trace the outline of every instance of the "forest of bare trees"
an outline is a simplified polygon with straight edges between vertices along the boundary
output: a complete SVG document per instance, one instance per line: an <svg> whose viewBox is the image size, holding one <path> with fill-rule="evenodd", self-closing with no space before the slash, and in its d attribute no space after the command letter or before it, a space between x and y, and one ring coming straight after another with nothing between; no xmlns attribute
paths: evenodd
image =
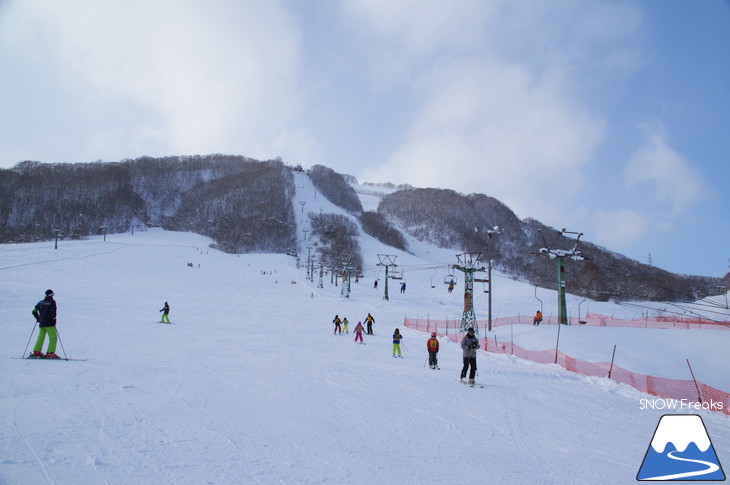
<svg viewBox="0 0 730 485"><path fill-rule="evenodd" d="M232 253L255 252L295 253L303 248L292 204L294 193L293 172L303 169L285 165L280 159L260 161L240 156L218 155L156 158L148 157L109 163L45 164L30 161L22 162L11 169L0 169L0 243L87 237L105 231L112 233L128 231L134 226L159 226L169 230L197 232L213 239L218 248ZM532 219L521 220L500 201L482 194L464 195L448 189L417 189L406 185L382 198L377 211L365 212L351 184L355 180L318 164L306 172L317 191L348 214L309 214L313 242L319 260L332 269L341 267L346 262L357 271L363 267L363 256L359 241L361 231L396 249L408 251L407 237L459 252L482 252L484 259L491 250L493 264L501 271L536 285L550 288L556 285L556 262L539 254L544 245L565 249L575 243L560 232ZM665 301L693 300L729 289L730 274L723 279L675 274L633 260L583 240L579 246L583 257L580 261L566 260L567 291L597 300L641 299ZM488 240L486 230L498 228L499 234Z"/></svg>

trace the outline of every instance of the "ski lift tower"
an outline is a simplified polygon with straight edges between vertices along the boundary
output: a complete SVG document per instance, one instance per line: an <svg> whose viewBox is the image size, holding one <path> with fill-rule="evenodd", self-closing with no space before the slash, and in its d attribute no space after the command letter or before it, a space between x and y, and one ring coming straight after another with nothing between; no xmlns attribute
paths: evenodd
<svg viewBox="0 0 730 485"><path fill-rule="evenodd" d="M351 290L350 277L352 267L350 265L350 261L346 259L343 263L342 273L343 277L341 295L342 297L349 298Z"/></svg>
<svg viewBox="0 0 730 485"><path fill-rule="evenodd" d="M478 327L476 323L473 301L474 273L478 271L485 271L484 267L480 265L481 252L471 252L456 255L459 264L452 265L452 268L464 272L464 309L462 317L462 325L461 332L466 333L469 327L473 327L478 338Z"/></svg>
<svg viewBox="0 0 730 485"><path fill-rule="evenodd" d="M397 267L395 263L397 256L393 255L388 255L378 254L377 256L379 260L378 266L384 266L385 268L384 300L389 301L388 288L388 281L389 277L388 275L390 266Z"/></svg>
<svg viewBox="0 0 730 485"><path fill-rule="evenodd" d="M571 232L563 228L561 232L562 235L568 234L577 235L575 243L571 250L563 250L550 248L541 230L539 230L546 247L540 249L539 253L552 259L557 259L558 294L558 324L568 325L567 313L565 275L564 260L567 256L569 259L581 261L585 259L577 249L578 243L583 233Z"/></svg>
<svg viewBox="0 0 730 485"><path fill-rule="evenodd" d="M501 233L498 226L493 226L492 228L484 231L488 238L487 255L488 264L487 268L488 294L488 331L492 332L492 256L492 237Z"/></svg>

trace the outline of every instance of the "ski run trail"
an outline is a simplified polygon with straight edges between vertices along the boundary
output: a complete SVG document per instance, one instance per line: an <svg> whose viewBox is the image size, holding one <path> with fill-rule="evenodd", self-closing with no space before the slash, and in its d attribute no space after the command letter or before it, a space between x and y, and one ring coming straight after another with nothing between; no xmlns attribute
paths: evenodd
<svg viewBox="0 0 730 485"><path fill-rule="evenodd" d="M478 382L484 389L459 385L461 348L442 337L438 371L427 367L426 334L403 327L403 317L460 318L463 303L460 290L449 294L442 280L456 253L410 241L412 254L395 251L361 234L365 268L349 299L326 277L321 290L291 256L267 254L229 255L208 247L211 241L200 235L153 229L73 241L48 242L0 245L0 482L4 484L368 484L632 484L662 414L701 414L721 464L730 464L730 417L716 411L647 409L646 402L657 398L604 378L585 377L554 366L478 351ZM699 380L722 390L730 389L727 353L730 331L576 327L562 327L561 350L579 359L609 361L614 343L617 347L616 364L633 371L688 380L687 358ZM35 324L30 310L50 287L58 304L59 354L87 361L20 360ZM494 273L493 316L530 315L536 310L535 287ZM496 328L494 334L532 349L555 348L556 325ZM401 294L398 279L390 282L390 301L383 300L383 268L376 266L378 254L394 254L408 289ZM631 319L637 310L623 305L587 301L590 311ZM374 335L364 335L365 345L354 344L353 328L370 312L375 318ZM391 358L391 336L396 327L403 333L403 359ZM546 315L557 314L555 291L540 289ZM333 335L333 315L348 318L350 334ZM302 197L309 197L308 209L336 210L304 189ZM475 295L478 319L486 319L486 294ZM170 302L172 324L158 324L164 302ZM569 296L568 305L572 312L583 298Z"/></svg>

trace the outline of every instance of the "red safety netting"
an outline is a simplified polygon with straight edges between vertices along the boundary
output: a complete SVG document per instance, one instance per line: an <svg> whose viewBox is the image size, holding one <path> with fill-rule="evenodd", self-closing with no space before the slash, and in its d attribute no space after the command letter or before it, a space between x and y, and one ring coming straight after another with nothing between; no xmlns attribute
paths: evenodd
<svg viewBox="0 0 730 485"><path fill-rule="evenodd" d="M690 329L715 329L730 330L730 321L714 321L680 317L658 316L627 320L588 312L583 318L569 317L568 321L570 325L603 326L663 329L667 328ZM496 327L513 324L533 324L533 315L518 315L492 319L492 326ZM551 315L545 315L542 324L557 324L557 317ZM477 325L481 328L487 324L486 320L479 320Z"/></svg>
<svg viewBox="0 0 730 485"><path fill-rule="evenodd" d="M672 379L639 374L607 362L586 362L567 355L557 349L549 350L527 350L511 342L497 342L482 337L482 348L490 352L511 355L538 363L559 365L567 370L587 376L606 377L639 390L659 397L673 399L686 403L705 403L704 409L730 414L730 394L697 381ZM452 320L415 319L404 317L404 327L429 333L436 332L439 336L458 343L464 335L460 333L461 321ZM671 327L675 328L697 328L695 327ZM668 328L666 327L650 327L654 328Z"/></svg>

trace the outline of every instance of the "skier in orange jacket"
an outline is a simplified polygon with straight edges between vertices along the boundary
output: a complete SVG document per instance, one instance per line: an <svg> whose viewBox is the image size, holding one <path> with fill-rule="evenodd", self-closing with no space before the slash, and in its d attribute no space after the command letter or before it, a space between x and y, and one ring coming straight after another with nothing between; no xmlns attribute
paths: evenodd
<svg viewBox="0 0 730 485"><path fill-rule="evenodd" d="M428 352L429 367L433 369L438 369L437 360L437 354L439 350L439 342L436 337L437 336L436 332L433 332L430 339L428 339L426 344Z"/></svg>

